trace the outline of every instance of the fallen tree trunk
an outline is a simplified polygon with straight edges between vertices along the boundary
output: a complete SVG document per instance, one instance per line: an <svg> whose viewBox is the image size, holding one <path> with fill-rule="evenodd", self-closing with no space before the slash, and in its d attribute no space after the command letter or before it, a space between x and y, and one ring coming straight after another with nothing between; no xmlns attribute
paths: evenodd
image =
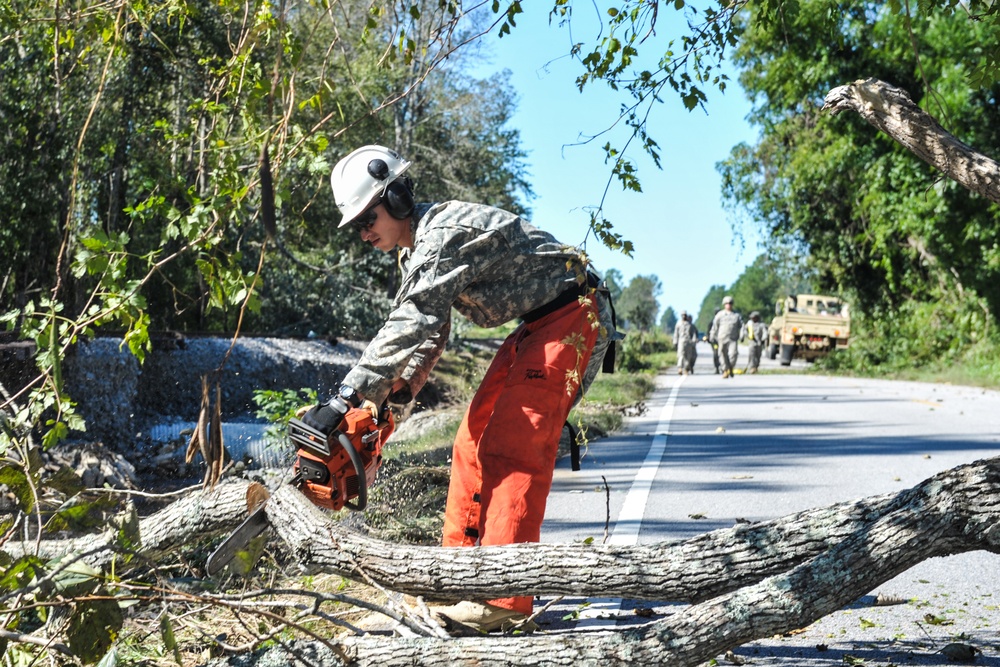
<svg viewBox="0 0 1000 667"><path fill-rule="evenodd" d="M827 94L823 108L835 114L845 110L853 110L873 126L882 131L920 158L969 190L996 203L1000 203L1000 163L968 146L946 130L931 116L915 104L905 91L873 77L835 88Z"/></svg>
<svg viewBox="0 0 1000 667"><path fill-rule="evenodd" d="M290 547L296 561L309 571L332 573L359 580L362 576L393 590L407 594L456 599L491 599L515 594L562 595L698 602L728 592L789 569L835 546L887 512L898 500L896 493L809 510L768 522L713 531L686 541L629 546L565 544L520 544L482 548L431 548L379 541L330 522L326 515L289 486L276 490L265 510L283 541Z"/></svg>
<svg viewBox="0 0 1000 667"><path fill-rule="evenodd" d="M213 491L195 491L158 512L138 522L137 532L138 536L136 554L145 559L154 559L174 549L191 543L193 535L205 539L231 530L247 517L246 494L249 483L241 479L217 486ZM117 539L118 527L112 527L101 533L65 540L43 540L36 544L35 540L12 540L3 546L3 551L15 557L30 553L47 559L63 557L67 554L82 554L84 561L97 568L103 568L111 562L117 551Z"/></svg>
<svg viewBox="0 0 1000 667"><path fill-rule="evenodd" d="M495 595L569 592L585 596L627 595L603 583L618 570L634 568L638 558L660 555L656 562L670 572L665 577L653 567L645 569L643 578L632 583L628 596L670 601L702 579L703 565L728 581L746 578L746 570L759 571L759 563L801 561L794 567L694 605L660 621L629 631L529 637L493 637L445 640L429 638L349 638L339 644L356 665L508 664L514 662L559 666L583 660L603 664L647 664L696 665L749 641L803 627L841 607L928 558L978 550L1000 553L1000 457L948 470L898 494L795 515L797 541L752 554L743 538L748 529L719 530L687 542L637 547L534 545L447 550L382 543L354 535L333 524L294 490L284 487L272 497L267 510L275 528L305 566L355 577L381 578L395 590L469 595L481 598ZM687 578L689 583L675 587L673 577ZM767 524L771 530L787 522L782 519ZM562 573L559 583L554 583L556 570Z"/></svg>
<svg viewBox="0 0 1000 667"><path fill-rule="evenodd" d="M266 510L275 530L304 568L382 584L392 590L420 595L479 599L516 594L565 594L696 602L684 610L643 627L617 632L475 638L469 639L354 637L332 640L355 664L385 667L408 664L505 664L515 662L558 665L584 660L604 664L647 664L696 665L751 640L803 627L854 600L927 558L981 549L1000 554L1000 457L945 471L906 491L802 512L764 523L714 531L687 541L628 547L603 545L549 544L447 549L386 543L346 530L288 485L275 490ZM245 482L226 482L211 492L197 493L142 521L147 553L159 553L208 527L229 526L244 515Z"/></svg>

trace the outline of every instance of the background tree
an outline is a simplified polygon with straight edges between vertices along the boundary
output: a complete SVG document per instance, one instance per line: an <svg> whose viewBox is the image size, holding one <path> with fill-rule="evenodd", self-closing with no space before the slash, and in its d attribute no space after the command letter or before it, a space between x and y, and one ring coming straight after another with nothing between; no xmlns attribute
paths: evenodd
<svg viewBox="0 0 1000 667"><path fill-rule="evenodd" d="M672 336L678 320L678 316L675 312L672 306L667 306L662 315L660 321L660 328L669 335Z"/></svg>
<svg viewBox="0 0 1000 667"><path fill-rule="evenodd" d="M623 290L623 277L620 271L611 267L604 274L604 278L607 284L612 300L616 301L620 297Z"/></svg>
<svg viewBox="0 0 1000 667"><path fill-rule="evenodd" d="M737 310L747 318L751 312L758 311L763 321L768 322L773 315L775 302L790 294L805 293L812 293L811 272L805 262L805 258L780 249L772 253L762 253L744 270L727 291L733 296Z"/></svg>
<svg viewBox="0 0 1000 667"><path fill-rule="evenodd" d="M708 331L710 327L715 314L722 306L722 300L727 291L725 285L713 285L709 289L701 304L695 323L699 331L703 333Z"/></svg>
<svg viewBox="0 0 1000 667"><path fill-rule="evenodd" d="M743 208L769 239L804 243L816 274L818 290L839 292L855 301L880 352L866 356L866 363L882 363L895 353L895 363L913 364L958 352L982 336L1000 304L995 253L1000 244L999 208L948 180L888 137L876 133L855 115L834 116L820 111L826 92L842 83L869 76L885 80L911 92L919 106L936 113L965 142L988 151L1000 147L996 84L978 88L973 74L982 62L978 44L995 36L995 24L948 13L895 11L889 6L810 0L780 23L759 24L743 33L734 61L741 70L740 81L755 102L751 119L762 131L757 145L739 145L721 166L726 201ZM917 341L900 348L885 341Z"/></svg>
<svg viewBox="0 0 1000 667"><path fill-rule="evenodd" d="M634 277L620 295L616 305L616 310L626 328L633 328L643 331L650 331L657 321L659 306L657 299L662 290L661 284L658 278L652 275L644 276L640 275Z"/></svg>

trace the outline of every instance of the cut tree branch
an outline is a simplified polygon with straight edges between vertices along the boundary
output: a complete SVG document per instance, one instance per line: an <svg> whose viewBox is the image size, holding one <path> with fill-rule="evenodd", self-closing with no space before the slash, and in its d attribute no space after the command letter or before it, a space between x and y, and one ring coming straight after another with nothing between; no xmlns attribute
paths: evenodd
<svg viewBox="0 0 1000 667"><path fill-rule="evenodd" d="M853 110L869 123L889 136L918 157L969 190L995 203L1000 203L1000 163L968 146L946 130L931 116L914 103L906 91L874 78L870 78L834 88L827 94L823 108L835 114L845 110Z"/></svg>

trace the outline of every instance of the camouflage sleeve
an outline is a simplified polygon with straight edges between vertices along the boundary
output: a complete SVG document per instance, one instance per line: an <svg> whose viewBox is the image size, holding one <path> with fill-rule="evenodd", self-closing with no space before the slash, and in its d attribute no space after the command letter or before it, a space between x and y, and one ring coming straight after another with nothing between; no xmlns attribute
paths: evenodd
<svg viewBox="0 0 1000 667"><path fill-rule="evenodd" d="M443 353L450 335L451 322L450 317L441 328L416 350L400 377L407 383L407 388L393 393L390 398L396 403L407 403L413 400L419 393L425 384L431 372Z"/></svg>
<svg viewBox="0 0 1000 667"><path fill-rule="evenodd" d="M392 311L387 321L369 344L356 366L348 373L343 382L354 388L367 399L379 404L386 399L395 380L412 366L415 372L410 376L420 382L420 373L428 373L441 355L424 352L419 360L413 360L420 350L430 350L446 342L452 306L462 292L475 277L476 267L487 264L499 254L497 245L503 242L498 234L480 233L459 225L441 225L421 237L410 259ZM440 333L444 333L440 340L430 341Z"/></svg>

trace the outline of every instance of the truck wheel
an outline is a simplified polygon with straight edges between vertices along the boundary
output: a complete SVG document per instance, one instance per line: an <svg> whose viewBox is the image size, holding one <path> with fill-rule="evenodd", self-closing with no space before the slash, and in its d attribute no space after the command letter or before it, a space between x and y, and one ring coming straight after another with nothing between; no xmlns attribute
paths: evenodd
<svg viewBox="0 0 1000 667"><path fill-rule="evenodd" d="M781 358L780 363L783 366L790 366L794 352L794 345L781 344L780 349Z"/></svg>
<svg viewBox="0 0 1000 667"><path fill-rule="evenodd" d="M778 343L773 343L769 345L768 354L768 359L772 360L776 359L778 353L779 347Z"/></svg>

